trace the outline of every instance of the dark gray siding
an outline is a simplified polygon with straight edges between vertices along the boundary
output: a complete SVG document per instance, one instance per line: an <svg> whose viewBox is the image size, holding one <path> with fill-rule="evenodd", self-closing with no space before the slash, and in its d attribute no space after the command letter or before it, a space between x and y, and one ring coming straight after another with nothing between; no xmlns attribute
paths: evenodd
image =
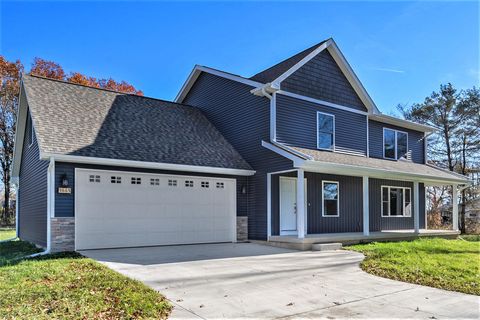
<svg viewBox="0 0 480 320"><path fill-rule="evenodd" d="M369 119L369 133L370 157L379 158L383 158L383 128L388 128L403 131L408 133L408 149L411 153L411 160L416 163L424 163L424 133L418 131L407 129L400 127L375 121Z"/></svg>
<svg viewBox="0 0 480 320"><path fill-rule="evenodd" d="M363 207L362 178L356 177L315 173L306 172L305 177L307 180L307 234L347 232L361 232L363 229ZM339 181L339 202L340 208L339 213L339 217L322 217L322 180L335 181ZM279 235L279 175L272 176L272 235ZM296 173L282 174L282 176L296 176Z"/></svg>
<svg viewBox="0 0 480 320"><path fill-rule="evenodd" d="M392 186L407 187L411 188L411 198L412 208L414 207L413 182L377 179L370 178L369 181L369 190L370 194L369 196L370 204L369 202L370 214L370 231L393 230L410 229L414 229L413 216L413 210L411 217L381 217L381 186ZM424 197L425 195L424 184L419 184L419 203L420 213L419 211L420 228L425 228L425 201Z"/></svg>
<svg viewBox="0 0 480 320"><path fill-rule="evenodd" d="M73 186L75 185L75 168L82 168L102 170L111 170L133 172L143 172L161 174L175 174L180 175L203 176L215 177L234 178L237 180L237 216L247 216L248 194L242 194L241 191L244 185L248 190L249 182L249 178L244 176L236 176L211 174L188 172L158 170L124 167L105 166L65 163L57 162L55 166L56 186L55 186L57 190L60 185L62 176L66 175L72 188L72 194L60 194L56 193L55 202L55 213L56 217L70 217L74 216L74 195L75 191Z"/></svg>
<svg viewBox="0 0 480 320"><path fill-rule="evenodd" d="M358 110L365 111L367 110L362 102L333 58L327 50L324 50L287 78L281 84L281 89L287 91L322 100L353 108Z"/></svg>
<svg viewBox="0 0 480 320"><path fill-rule="evenodd" d="M29 134L31 126L30 115L28 113L28 118L21 163L19 181L20 186L19 193L19 219L18 223L19 227L19 237L24 240L46 247L47 233L47 177L48 161L43 161L39 160L39 149L35 134L32 144L29 146L31 138Z"/></svg>
<svg viewBox="0 0 480 320"><path fill-rule="evenodd" d="M331 114L335 116L335 150L359 154L366 155L367 143L367 120L366 115L355 113L310 102L279 94L276 95L276 102L277 141L285 144L312 149L317 149L317 111Z"/></svg>
<svg viewBox="0 0 480 320"><path fill-rule="evenodd" d="M269 102L268 98L255 96L249 92L254 87L206 73L202 73L188 94L183 102L201 109L207 117L222 134L242 156L257 172L249 181L248 215L249 219L249 238L266 240L267 222L266 173L292 168L292 162L260 146L262 140L269 141Z"/></svg>

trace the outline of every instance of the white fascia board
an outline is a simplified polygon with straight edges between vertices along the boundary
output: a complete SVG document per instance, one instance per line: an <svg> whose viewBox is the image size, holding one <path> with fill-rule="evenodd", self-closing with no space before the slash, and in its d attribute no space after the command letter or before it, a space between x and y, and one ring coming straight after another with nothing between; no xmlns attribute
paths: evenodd
<svg viewBox="0 0 480 320"><path fill-rule="evenodd" d="M22 154L24 145L24 139L26 126L26 122L28 113L28 103L24 86L22 79L20 86L20 91L18 112L17 119L16 129L14 141L14 146L12 168L12 178L18 178L20 173L21 159Z"/></svg>
<svg viewBox="0 0 480 320"><path fill-rule="evenodd" d="M281 75L274 80L272 81L271 86L273 88L280 88L280 83L287 78L292 74L317 55L328 47L333 41L331 38L314 50L309 54Z"/></svg>
<svg viewBox="0 0 480 320"><path fill-rule="evenodd" d="M282 90L280 90L276 92L276 93L302 100L310 102L324 106L326 106L346 111L359 114L366 115L369 113L367 112L355 109L352 107L345 106L321 100L309 97L294 93Z"/></svg>
<svg viewBox="0 0 480 320"><path fill-rule="evenodd" d="M297 152L294 153L294 151L289 149L289 151L285 150L284 146L281 147L277 145L279 144L274 144L264 141L262 141L262 146L288 159L293 161L294 167L299 167L303 166L306 160L306 156Z"/></svg>
<svg viewBox="0 0 480 320"><path fill-rule="evenodd" d="M327 49L332 56L343 73L352 86L359 97L368 109L370 113L381 113L359 79L338 47L332 39Z"/></svg>
<svg viewBox="0 0 480 320"><path fill-rule="evenodd" d="M46 160L52 157L58 162L64 162L84 164L104 165L111 166L117 166L148 169L179 171L204 173L217 174L248 176L254 175L256 171L252 170L213 167L176 164L166 163L148 162L138 161L91 157L68 155L56 154L42 153L40 158Z"/></svg>
<svg viewBox="0 0 480 320"><path fill-rule="evenodd" d="M176 97L174 101L178 103L182 103L183 99L184 99L195 82L201 73L204 72L215 75L220 77L238 82L254 87L260 87L265 85L259 82L244 78L240 76L218 70L203 66L196 65L193 69L186 81L183 85Z"/></svg>
<svg viewBox="0 0 480 320"><path fill-rule="evenodd" d="M375 168L350 165L325 162L310 160L304 162L302 167L305 171L320 172L325 173L345 175L356 176L367 176L373 178L387 179L407 181L415 181L428 183L445 184L453 184L451 183L466 184L470 183L466 179L444 178L438 178L429 175L415 174Z"/></svg>
<svg viewBox="0 0 480 320"><path fill-rule="evenodd" d="M407 120L401 119L383 114L369 114L369 119L388 124L395 125L400 127L418 131L425 132L433 132L438 131L438 128L413 122Z"/></svg>

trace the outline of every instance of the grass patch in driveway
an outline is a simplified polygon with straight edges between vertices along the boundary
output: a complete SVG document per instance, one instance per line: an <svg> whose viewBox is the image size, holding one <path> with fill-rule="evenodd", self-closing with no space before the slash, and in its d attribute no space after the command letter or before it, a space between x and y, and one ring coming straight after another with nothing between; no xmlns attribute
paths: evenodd
<svg viewBox="0 0 480 320"><path fill-rule="evenodd" d="M30 259L18 260L20 256L30 254L39 250L30 244L22 241L0 242L0 319L49 319L54 318L77 319L153 319L166 318L171 310L171 306L163 296L139 282L128 278L113 271L101 264L75 253L53 254Z"/></svg>
<svg viewBox="0 0 480 320"><path fill-rule="evenodd" d="M349 246L345 249L361 252L367 257L361 264L363 270L378 276L428 286L471 294L480 295L480 241L467 241L462 239L452 240L437 238L429 238L412 241L392 242L382 242Z"/></svg>

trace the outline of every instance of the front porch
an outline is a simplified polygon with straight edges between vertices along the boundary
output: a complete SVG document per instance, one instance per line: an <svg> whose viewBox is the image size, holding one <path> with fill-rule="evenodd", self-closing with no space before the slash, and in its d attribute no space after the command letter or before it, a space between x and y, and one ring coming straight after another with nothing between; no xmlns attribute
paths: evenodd
<svg viewBox="0 0 480 320"><path fill-rule="evenodd" d="M396 230L380 231L370 232L367 236L362 232L322 233L324 234L307 234L303 239L295 235L270 236L268 239L268 243L273 246L301 250L310 250L313 244L326 243L334 243L351 244L376 241L395 241L412 240L418 238L431 237L456 238L461 232L454 230L434 230L420 229L418 233L411 229L406 230Z"/></svg>
<svg viewBox="0 0 480 320"><path fill-rule="evenodd" d="M374 241L391 241L410 240L420 237L440 237L453 238L458 235L458 205L453 205L453 230L427 230L426 195L425 189L428 185L445 184L445 182L420 179L409 179L401 177L392 177L345 175L340 172L330 173L298 169L267 173L267 211L267 240L271 245L302 250L310 250L313 244L338 242L345 244ZM458 184L452 184L452 199L458 199Z"/></svg>

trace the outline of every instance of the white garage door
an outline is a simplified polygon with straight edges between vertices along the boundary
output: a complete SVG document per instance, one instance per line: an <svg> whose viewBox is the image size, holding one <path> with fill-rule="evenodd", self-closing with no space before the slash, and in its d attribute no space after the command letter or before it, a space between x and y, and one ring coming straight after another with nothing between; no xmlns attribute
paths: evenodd
<svg viewBox="0 0 480 320"><path fill-rule="evenodd" d="M113 171L97 171L77 169L75 183L75 234L77 250L86 249L124 247L235 241L236 219L236 185L233 179L137 173L129 173Z"/></svg>

